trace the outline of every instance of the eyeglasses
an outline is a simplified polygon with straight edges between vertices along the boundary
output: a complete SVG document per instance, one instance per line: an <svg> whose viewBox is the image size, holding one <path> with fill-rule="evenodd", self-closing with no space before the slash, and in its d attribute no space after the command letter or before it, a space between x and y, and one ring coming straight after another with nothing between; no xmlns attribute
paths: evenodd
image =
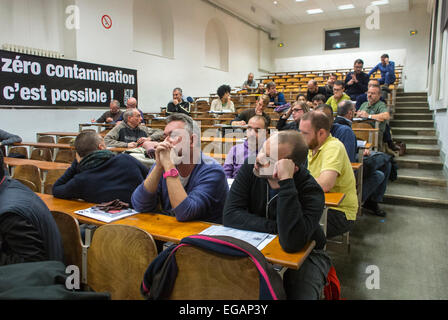
<svg viewBox="0 0 448 320"><path fill-rule="evenodd" d="M299 108L301 109L295 108L297 109L292 109L292 112L296 112L303 111L303 109Z"/></svg>

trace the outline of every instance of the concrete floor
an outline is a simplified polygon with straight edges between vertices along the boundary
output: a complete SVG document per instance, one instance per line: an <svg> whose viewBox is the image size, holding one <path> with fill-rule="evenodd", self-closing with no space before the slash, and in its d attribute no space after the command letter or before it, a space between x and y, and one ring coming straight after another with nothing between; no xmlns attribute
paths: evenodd
<svg viewBox="0 0 448 320"><path fill-rule="evenodd" d="M349 255L345 246L332 243L327 244L327 250L333 261L341 286L342 298L349 300L396 300L409 299L413 300L448 299L448 209L442 209L389 205L380 205L387 213L387 217L383 218L364 213L357 221L353 230L350 234L351 249ZM379 273L379 289L368 289L366 283L372 284L372 271L366 272L369 265L377 266Z"/></svg>

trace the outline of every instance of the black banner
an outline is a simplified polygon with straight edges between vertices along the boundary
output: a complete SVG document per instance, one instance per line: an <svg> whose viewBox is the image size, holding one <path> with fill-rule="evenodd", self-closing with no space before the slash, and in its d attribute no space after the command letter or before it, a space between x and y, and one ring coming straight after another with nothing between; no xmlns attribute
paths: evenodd
<svg viewBox="0 0 448 320"><path fill-rule="evenodd" d="M117 99L123 107L129 97L137 97L137 70L88 63L70 60L50 58L0 50L0 105L60 107L107 107L112 99Z"/></svg>

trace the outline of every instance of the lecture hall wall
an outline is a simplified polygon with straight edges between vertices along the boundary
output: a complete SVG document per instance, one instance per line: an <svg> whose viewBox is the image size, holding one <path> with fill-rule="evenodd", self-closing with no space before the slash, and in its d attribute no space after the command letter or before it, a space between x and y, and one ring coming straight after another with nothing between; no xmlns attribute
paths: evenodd
<svg viewBox="0 0 448 320"><path fill-rule="evenodd" d="M138 69L138 85L139 107L145 112L157 112L172 99L172 88L181 86L186 96L207 96L212 93L221 85L241 86L250 71L257 77L267 71L273 70L271 52L272 44L266 33L252 27L200 0L141 0L131 1L109 0L82 1L36 0L0 0L0 44L8 43L63 52L66 58L75 60L134 69ZM12 110L0 109L0 128L20 135L26 141L35 141L37 131L77 131L79 123L85 122L102 114L106 110L92 109L64 110ZM80 8L80 29L76 31L65 29L65 7L72 3ZM112 28L107 30L102 27L100 20L105 13L112 17Z"/></svg>
<svg viewBox="0 0 448 320"><path fill-rule="evenodd" d="M299 65L305 70L319 70L327 68L352 68L354 61L358 58L363 59L365 67L372 67L380 61L380 56L384 53L388 53L392 61L399 65L404 65L404 76L403 83L405 91L426 91L427 62L430 26L430 16L425 5L413 5L408 12L388 13L380 10L379 30L367 30L365 23L367 15L359 18L334 20L292 25L282 25L280 29L280 37L277 42L284 42L284 47L276 47L273 54L275 70L279 71L296 70ZM324 30L360 27L360 47L355 49L332 50L324 51ZM415 36L410 36L410 29L419 31Z"/></svg>
<svg viewBox="0 0 448 320"><path fill-rule="evenodd" d="M363 27L365 17L351 21L332 21L298 25L281 25L277 32L281 36L275 40L269 40L267 34L251 27L200 0L139 0L131 1L109 0L0 0L0 44L8 43L63 52L67 59L138 69L139 106L145 112L156 112L170 100L173 87L180 86L188 96L206 96L216 91L217 86L225 83L234 86L241 85L248 72L254 72L257 77L267 71L286 71L334 67L351 68L355 58L362 57L368 66L378 62L380 53L389 52L392 60L405 65L405 89L409 91L422 91L426 89L427 62L429 37L429 15L424 7L414 7L406 14L381 14L380 31L370 31ZM12 110L0 109L0 128L21 135L25 141L34 140L36 131L78 131L78 124L99 116L105 110L93 109L63 110ZM323 51L323 29L361 26L361 48L349 49L336 53ZM76 31L66 29L64 8L72 3L80 8L80 29ZM103 14L110 14L114 23L108 31L101 26L100 19ZM411 29L418 29L418 34L413 37L408 36ZM279 40L286 44L282 49L277 47Z"/></svg>

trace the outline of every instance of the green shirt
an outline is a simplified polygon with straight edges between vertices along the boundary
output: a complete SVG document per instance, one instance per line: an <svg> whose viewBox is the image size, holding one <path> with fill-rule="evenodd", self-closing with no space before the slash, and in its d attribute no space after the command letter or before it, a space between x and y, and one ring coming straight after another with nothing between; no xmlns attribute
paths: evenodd
<svg viewBox="0 0 448 320"><path fill-rule="evenodd" d="M350 100L351 100L350 96L346 95L348 94L343 93L343 94L339 100L336 100L334 97L334 95L329 98L326 103L327 104L331 106L333 110L333 112L337 112L338 105L341 101Z"/></svg>
<svg viewBox="0 0 448 320"><path fill-rule="evenodd" d="M369 114L373 115L382 113L387 112L389 111L387 106L383 101L379 100L378 102L373 105L369 106L369 102L367 101L362 104L359 110L360 111L365 111ZM386 123L387 122L383 121L379 123L379 128L380 132L384 132L386 124Z"/></svg>

